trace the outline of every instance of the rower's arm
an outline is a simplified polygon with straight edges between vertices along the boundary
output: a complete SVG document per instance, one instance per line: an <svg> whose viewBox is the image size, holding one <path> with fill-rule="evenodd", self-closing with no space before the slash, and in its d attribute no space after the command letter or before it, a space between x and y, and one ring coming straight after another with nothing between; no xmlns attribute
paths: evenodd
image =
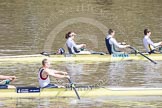
<svg viewBox="0 0 162 108"><path fill-rule="evenodd" d="M9 77L2 75L0 75L0 79L3 80L7 79Z"/></svg>
<svg viewBox="0 0 162 108"><path fill-rule="evenodd" d="M47 75L50 75L57 78L69 78L69 77L66 72L58 71L50 69L45 71L49 74ZM62 74L63 74L63 75L62 76Z"/></svg>
<svg viewBox="0 0 162 108"><path fill-rule="evenodd" d="M112 43L119 48L126 48L128 46L126 45L121 45L115 40L117 39L111 38Z"/></svg>
<svg viewBox="0 0 162 108"><path fill-rule="evenodd" d="M160 46L162 43L162 42L157 42L159 43L154 43L155 47Z"/></svg>
<svg viewBox="0 0 162 108"><path fill-rule="evenodd" d="M0 75L0 79L3 80L4 80L8 79L12 81L13 80L17 78L14 76L8 76Z"/></svg>
<svg viewBox="0 0 162 108"><path fill-rule="evenodd" d="M147 41L147 43L153 46L154 47L156 47L153 41L152 42L150 38L148 38Z"/></svg>
<svg viewBox="0 0 162 108"><path fill-rule="evenodd" d="M55 70L55 74L60 74L65 75L69 74L67 72L59 71Z"/></svg>
<svg viewBox="0 0 162 108"><path fill-rule="evenodd" d="M73 47L77 48L77 44L73 41L75 40L71 40L71 43Z"/></svg>
<svg viewBox="0 0 162 108"><path fill-rule="evenodd" d="M156 47L162 44L162 42L154 43L149 37L147 40L148 44L149 44L154 47Z"/></svg>
<svg viewBox="0 0 162 108"><path fill-rule="evenodd" d="M86 47L86 44L81 44L77 45L73 40L71 42L72 46L78 49Z"/></svg>

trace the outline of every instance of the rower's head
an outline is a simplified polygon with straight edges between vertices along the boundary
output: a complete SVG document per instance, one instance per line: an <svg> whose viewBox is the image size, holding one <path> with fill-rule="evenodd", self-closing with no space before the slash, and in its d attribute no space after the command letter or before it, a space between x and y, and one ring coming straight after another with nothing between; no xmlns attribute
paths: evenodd
<svg viewBox="0 0 162 108"><path fill-rule="evenodd" d="M43 59L42 62L43 67L48 68L50 67L50 61L47 59Z"/></svg>
<svg viewBox="0 0 162 108"><path fill-rule="evenodd" d="M111 29L109 29L108 32L109 35L114 36L115 35L115 31Z"/></svg>
<svg viewBox="0 0 162 108"><path fill-rule="evenodd" d="M73 32L68 32L65 36L66 39L71 38L75 38L73 37L77 35Z"/></svg>
<svg viewBox="0 0 162 108"><path fill-rule="evenodd" d="M144 29L144 35L146 35L150 36L151 35L151 31L148 29Z"/></svg>

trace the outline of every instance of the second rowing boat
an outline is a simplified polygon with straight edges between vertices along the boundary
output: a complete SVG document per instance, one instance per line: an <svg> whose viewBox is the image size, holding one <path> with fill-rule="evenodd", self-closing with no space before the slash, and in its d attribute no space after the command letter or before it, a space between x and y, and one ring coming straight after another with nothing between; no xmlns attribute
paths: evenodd
<svg viewBox="0 0 162 108"><path fill-rule="evenodd" d="M81 98L82 97L93 97L116 96L162 96L162 88L106 88L108 87L96 88L89 87L85 88L86 87L82 88L77 88L78 92ZM73 90L69 88L48 88L42 89L35 87L18 87L15 89L0 89L0 98L8 97L12 98L25 97L74 97L76 96Z"/></svg>

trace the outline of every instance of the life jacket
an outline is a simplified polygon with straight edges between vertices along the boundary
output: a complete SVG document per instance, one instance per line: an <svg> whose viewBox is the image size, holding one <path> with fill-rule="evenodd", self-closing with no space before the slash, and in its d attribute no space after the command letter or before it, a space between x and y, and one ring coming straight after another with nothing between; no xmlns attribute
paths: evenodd
<svg viewBox="0 0 162 108"><path fill-rule="evenodd" d="M110 55L113 54L122 54L123 52L116 50L114 43L112 46L110 43L110 41L111 37L108 38L105 38L105 41L107 49Z"/></svg>
<svg viewBox="0 0 162 108"><path fill-rule="evenodd" d="M110 43L109 42L110 38L105 38L105 41L107 49L110 55L112 54L112 48Z"/></svg>

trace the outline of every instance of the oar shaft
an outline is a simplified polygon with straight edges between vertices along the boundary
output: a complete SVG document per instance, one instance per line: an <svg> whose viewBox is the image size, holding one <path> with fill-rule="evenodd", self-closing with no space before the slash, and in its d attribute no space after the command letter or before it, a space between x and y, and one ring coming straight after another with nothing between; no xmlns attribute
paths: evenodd
<svg viewBox="0 0 162 108"><path fill-rule="evenodd" d="M129 47L138 53L152 62L152 63L157 64L157 63L148 57L143 54L133 47Z"/></svg>
<svg viewBox="0 0 162 108"><path fill-rule="evenodd" d="M80 97L74 85L73 86L73 81L72 83L71 79L68 78L68 80L72 87L75 92L75 94L76 94L78 99L80 100Z"/></svg>
<svg viewBox="0 0 162 108"><path fill-rule="evenodd" d="M151 59L140 52L137 52L140 54L155 64L158 64L156 62Z"/></svg>

